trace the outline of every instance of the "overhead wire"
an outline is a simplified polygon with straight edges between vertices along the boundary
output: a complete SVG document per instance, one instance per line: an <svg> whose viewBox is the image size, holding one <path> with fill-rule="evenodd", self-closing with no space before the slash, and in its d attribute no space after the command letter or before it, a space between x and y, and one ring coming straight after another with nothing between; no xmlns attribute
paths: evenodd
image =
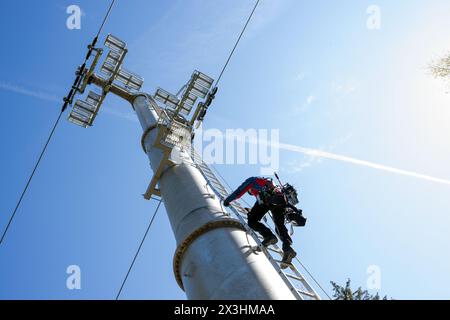
<svg viewBox="0 0 450 320"><path fill-rule="evenodd" d="M243 28L240 33L238 38L225 63L216 82L216 87L217 87L224 73L227 68L232 57L237 47L240 42L242 37L246 30L248 25L250 22L261 0L257 0L250 15L249 16Z"/></svg>
<svg viewBox="0 0 450 320"><path fill-rule="evenodd" d="M58 117L54 124L35 165L19 198L7 224L2 234L0 241L0 245L2 244L11 225L21 204L24 197L27 192L30 185L34 177L40 163L51 141L61 119L63 114L67 108L69 104L71 104L74 96L77 92L77 88L80 83L82 76L81 76L92 53L92 51L98 40L98 38L110 14L114 4L115 4L116 0L112 0L107 12L95 37L92 43L89 47L89 50L85 58L84 62L77 72L77 76L67 97L64 98L64 103L62 107Z"/></svg>
<svg viewBox="0 0 450 320"><path fill-rule="evenodd" d="M79 68L78 76L74 83L74 85L68 95L64 100L64 104L58 117L54 124L45 144L21 195L9 220L0 240L0 244L2 244L14 218L27 191L42 159L51 141L63 114L69 104L71 104L73 97L76 93L76 86L80 77L86 66L86 64L90 57L93 49L97 42L103 28L111 12L116 0L112 0L112 1L102 22L95 38L90 46L83 65ZM162 199L159 199L159 202L152 217L135 255L124 279L115 300L119 299L128 278L151 228L162 203ZM222 69L216 82L216 86L218 85L224 74L242 38L261 0L257 0L249 16ZM313 280L327 296L331 299L328 294L300 260L296 256L296 259L299 263ZM215 170L230 189L232 189L225 179L215 167Z"/></svg>
<svg viewBox="0 0 450 320"><path fill-rule="evenodd" d="M116 296L116 300L118 300L127 281L133 267L136 261L138 256L147 236L152 225L161 205L163 199L159 199L159 202L152 217L143 237L138 248L134 257L130 265L126 275Z"/></svg>
<svg viewBox="0 0 450 320"><path fill-rule="evenodd" d="M6 226L0 240L0 245L2 244L10 227L12 222L23 199L34 176L39 165L44 155L56 129L60 121L61 117L63 113L61 111L57 119L54 124L49 136L48 137L43 149L42 150L29 178L14 209Z"/></svg>
<svg viewBox="0 0 450 320"><path fill-rule="evenodd" d="M236 49L240 42L250 22L253 17L255 12L259 5L260 1L261 0L257 0L244 26L239 35L237 40L234 45L220 73L215 85L217 87L225 72L234 54ZM161 200L158 206L152 219L148 227L134 258L117 296L116 300L118 299L122 291L124 285L134 264L151 226L161 203ZM296 259L299 263L312 279L325 294L329 299L331 299L327 292L323 288L320 284L301 261L296 257ZM227 186L231 191L231 187L227 181L220 173L216 168L213 168L222 180ZM244 202L249 205L245 200ZM180 91L184 89L182 88Z"/></svg>
<svg viewBox="0 0 450 320"><path fill-rule="evenodd" d="M225 63L220 73L215 85L218 86L219 83L224 73L228 66L230 61L248 26L261 0L257 0L243 28L240 33L238 38ZM308 274L311 278L325 294L329 299L331 299L329 295L306 267L296 256L296 259L303 268ZM221 180L225 183L229 190L233 190L230 185L224 177L219 171L219 170L212 165L213 170L218 174ZM249 206L250 206L248 202L244 200L244 203ZM203 162L203 155L200 155L201 158Z"/></svg>
<svg viewBox="0 0 450 320"><path fill-rule="evenodd" d="M117 0L112 0L112 1L103 20L101 25L96 36L97 39L100 35L106 22L109 17L113 7L116 1Z"/></svg>

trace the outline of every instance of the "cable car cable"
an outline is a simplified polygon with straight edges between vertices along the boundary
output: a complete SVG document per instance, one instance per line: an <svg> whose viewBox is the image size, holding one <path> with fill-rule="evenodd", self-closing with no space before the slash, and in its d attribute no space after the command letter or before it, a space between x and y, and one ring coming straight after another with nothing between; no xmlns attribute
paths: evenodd
<svg viewBox="0 0 450 320"><path fill-rule="evenodd" d="M126 282L138 256L147 236L152 225L161 205L162 201L162 199L160 199L157 207L146 230L146 231L142 239L135 255L130 266L126 275L116 296L116 300L118 300L120 296Z"/></svg>
<svg viewBox="0 0 450 320"><path fill-rule="evenodd" d="M95 38L90 46L84 62L77 72L77 76L71 89L67 97L64 98L64 103L62 107L59 115L54 125L44 146L29 178L16 205L4 230L1 237L0 241L0 245L2 244L9 229L14 218L29 187L31 182L51 140L65 110L67 109L68 105L72 103L73 98L77 91L77 88L81 80L82 76L81 76L85 68L86 64L90 57L92 52L93 47L95 46L99 36L109 16L114 4L116 0L112 0L112 1L104 18Z"/></svg>
<svg viewBox="0 0 450 320"><path fill-rule="evenodd" d="M230 54L216 82L215 86L217 87L234 53L243 35L246 30L248 25L252 18L260 2L260 0L257 0L257 1L242 30Z"/></svg>

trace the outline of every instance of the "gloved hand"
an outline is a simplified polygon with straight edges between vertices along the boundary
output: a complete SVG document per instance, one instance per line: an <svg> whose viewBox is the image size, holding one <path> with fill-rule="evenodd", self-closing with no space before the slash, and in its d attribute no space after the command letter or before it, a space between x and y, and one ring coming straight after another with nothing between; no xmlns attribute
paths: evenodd
<svg viewBox="0 0 450 320"><path fill-rule="evenodd" d="M230 203L226 198L223 203L225 207L229 207L230 205Z"/></svg>

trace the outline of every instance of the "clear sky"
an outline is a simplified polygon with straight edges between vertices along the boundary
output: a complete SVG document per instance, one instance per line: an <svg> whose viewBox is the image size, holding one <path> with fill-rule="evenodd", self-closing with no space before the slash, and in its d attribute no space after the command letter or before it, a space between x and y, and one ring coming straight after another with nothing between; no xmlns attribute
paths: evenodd
<svg viewBox="0 0 450 320"><path fill-rule="evenodd" d="M294 238L299 257L330 293L329 281L344 282L348 278L365 289L368 266L377 265L381 272L381 293L399 299L450 298L449 212L450 208L450 150L448 146L450 111L448 87L428 75L427 66L432 59L449 50L450 4L447 0L339 1L261 0L261 5L222 81L218 95L204 125L204 129L280 129L280 143L291 145L280 152L281 176L301 189L301 205L308 219L307 227L296 231ZM115 297L156 204L144 201L142 195L151 177L148 161L140 146L141 129L129 105L109 95L93 128L83 129L63 121L58 130L0 251L0 298L111 299ZM3 42L0 63L0 98L3 120L0 129L0 228L5 226L61 106L60 100L71 85L76 66L80 64L106 10L109 1L17 1L1 1L0 35ZM217 76L254 2L245 0L187 0L169 1L119 0L103 33L112 33L127 41L130 51L125 63L127 69L141 74L146 80L143 89L152 94L158 85L175 93L195 69ZM161 209L121 297L135 299L185 299L173 278L172 263L175 244L165 211ZM259 173L259 165L216 165L233 187L249 176ZM82 290L66 289L66 267L79 264L82 274ZM68 30L66 7L78 4L83 12L80 30ZM381 10L381 30L367 29L367 7L376 4ZM317 152L311 156L292 146L324 151L334 156L324 158ZM440 182L415 176L421 174L445 180Z"/></svg>

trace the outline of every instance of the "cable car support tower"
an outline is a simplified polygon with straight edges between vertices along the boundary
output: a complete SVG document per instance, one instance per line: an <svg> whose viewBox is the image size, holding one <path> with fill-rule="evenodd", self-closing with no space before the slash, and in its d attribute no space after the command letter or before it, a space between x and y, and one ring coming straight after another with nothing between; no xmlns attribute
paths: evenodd
<svg viewBox="0 0 450 320"><path fill-rule="evenodd" d="M196 129L203 120L217 92L213 79L196 70L177 96L159 87L154 94L140 92L144 80L138 75L126 70L122 66L128 50L125 42L112 35L108 35L102 48L89 46L94 58L90 59L90 67L84 66L78 69L76 82L72 88L74 93L67 102L72 105L74 94L84 94L89 85L98 88L87 93L85 100L77 100L73 105L68 120L75 124L85 128L92 126L107 94L111 93L130 103L138 118L143 131L141 139L142 149L148 157L153 174L143 198L148 200L156 197L163 200L177 244L173 262L173 270L177 283L190 299L278 300L307 299L319 300L319 296L294 263L287 269L280 269L282 250L276 245L262 249L261 238L248 227L246 220L246 211L239 202L233 203L228 212L221 203L229 192L211 168L193 148L192 142ZM108 51L104 61L100 63L106 49Z"/></svg>

